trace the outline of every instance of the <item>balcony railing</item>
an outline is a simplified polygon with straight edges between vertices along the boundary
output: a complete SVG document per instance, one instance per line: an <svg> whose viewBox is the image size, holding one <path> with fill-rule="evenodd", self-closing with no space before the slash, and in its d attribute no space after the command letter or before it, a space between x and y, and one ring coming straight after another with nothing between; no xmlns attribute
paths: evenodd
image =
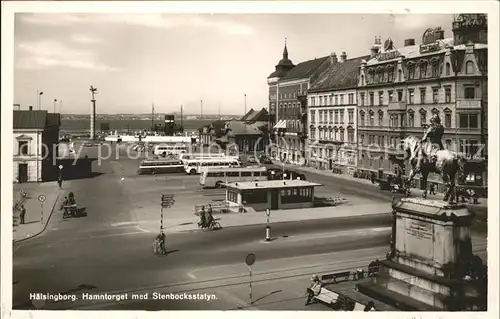
<svg viewBox="0 0 500 319"><path fill-rule="evenodd" d="M480 109L481 107L481 100L479 99L458 99L456 100L457 104L457 109Z"/></svg>
<svg viewBox="0 0 500 319"><path fill-rule="evenodd" d="M403 111L406 110L407 104L408 103L404 102L398 101L400 102L389 102L388 107L389 111L395 111L399 110Z"/></svg>

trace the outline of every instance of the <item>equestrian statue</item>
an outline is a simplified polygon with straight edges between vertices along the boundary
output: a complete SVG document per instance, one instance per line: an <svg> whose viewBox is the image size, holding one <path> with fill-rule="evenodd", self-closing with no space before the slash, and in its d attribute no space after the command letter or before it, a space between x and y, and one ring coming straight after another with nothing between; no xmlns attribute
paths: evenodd
<svg viewBox="0 0 500 319"><path fill-rule="evenodd" d="M444 128L441 124L440 117L436 114L431 118L429 127L426 130L422 139L411 135L402 140L402 145L405 156L402 160L393 155L389 158L403 169L408 159L411 169L405 188L409 189L412 181L416 174L420 173L422 177L424 186L423 198L427 198L427 180L429 173L436 173L440 175L447 188L443 200L451 203L455 198L455 186L457 173L463 172L464 163L464 159L460 156L453 152L444 148L441 140L444 133Z"/></svg>

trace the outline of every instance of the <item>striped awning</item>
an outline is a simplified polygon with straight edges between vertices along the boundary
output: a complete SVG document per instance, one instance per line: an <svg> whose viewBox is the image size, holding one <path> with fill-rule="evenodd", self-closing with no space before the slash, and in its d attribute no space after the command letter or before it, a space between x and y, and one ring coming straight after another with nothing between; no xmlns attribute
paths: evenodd
<svg viewBox="0 0 500 319"><path fill-rule="evenodd" d="M280 120L274 127L274 129L279 129L286 128L286 120Z"/></svg>

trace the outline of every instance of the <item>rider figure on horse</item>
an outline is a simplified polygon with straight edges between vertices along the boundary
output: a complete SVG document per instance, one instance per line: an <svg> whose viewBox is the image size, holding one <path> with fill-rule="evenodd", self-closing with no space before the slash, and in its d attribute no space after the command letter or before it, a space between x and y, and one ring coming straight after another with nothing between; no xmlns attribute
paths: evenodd
<svg viewBox="0 0 500 319"><path fill-rule="evenodd" d="M442 137L444 133L444 128L441 124L440 115L434 114L430 120L430 124L425 133L420 143L419 149L416 153L417 158L417 162L416 169L419 170L423 159L426 157L431 161L435 161L435 152L445 149L442 143Z"/></svg>

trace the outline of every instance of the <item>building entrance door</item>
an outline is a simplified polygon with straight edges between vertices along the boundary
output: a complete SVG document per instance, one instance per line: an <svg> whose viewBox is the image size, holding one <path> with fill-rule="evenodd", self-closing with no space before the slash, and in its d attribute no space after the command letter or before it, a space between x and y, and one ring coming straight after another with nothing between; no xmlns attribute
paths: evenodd
<svg viewBox="0 0 500 319"><path fill-rule="evenodd" d="M333 168L333 160L331 159L329 159L329 170L332 170Z"/></svg>
<svg viewBox="0 0 500 319"><path fill-rule="evenodd" d="M28 165L26 164L18 164L18 182L20 183L24 183L28 182Z"/></svg>
<svg viewBox="0 0 500 319"><path fill-rule="evenodd" d="M273 190L272 192L271 190L271 209L278 209L279 195L278 191L277 190Z"/></svg>

